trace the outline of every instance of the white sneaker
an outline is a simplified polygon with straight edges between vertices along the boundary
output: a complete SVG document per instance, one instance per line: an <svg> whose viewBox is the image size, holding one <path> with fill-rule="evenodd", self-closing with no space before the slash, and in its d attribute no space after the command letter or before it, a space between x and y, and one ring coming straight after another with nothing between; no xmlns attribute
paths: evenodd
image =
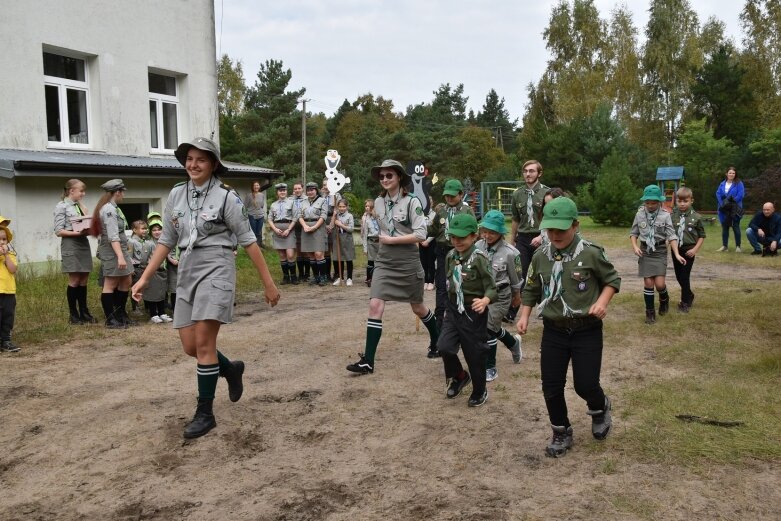
<svg viewBox="0 0 781 521"><path fill-rule="evenodd" d="M724 252L728 251L728 248L725 246L723 246L716 250L718 252Z"/></svg>
<svg viewBox="0 0 781 521"><path fill-rule="evenodd" d="M346 286L353 286L353 282L351 278L350 280L349 277L346 281Z"/></svg>
<svg viewBox="0 0 781 521"><path fill-rule="evenodd" d="M497 378L498 374L498 372L496 368L490 368L486 370L486 381L489 382L493 381Z"/></svg>
<svg viewBox="0 0 781 521"><path fill-rule="evenodd" d="M159 316L162 321L166 323L172 322L173 320L171 317L166 314L163 314Z"/></svg>
<svg viewBox="0 0 781 521"><path fill-rule="evenodd" d="M339 286L341 282L341 279L337 278L333 283L333 286Z"/></svg>
<svg viewBox="0 0 781 521"><path fill-rule="evenodd" d="M742 251L740 247L739 246L735 248L735 253L742 253Z"/></svg>
<svg viewBox="0 0 781 521"><path fill-rule="evenodd" d="M163 323L163 319L159 316L152 316L150 320L150 322L158 324Z"/></svg>

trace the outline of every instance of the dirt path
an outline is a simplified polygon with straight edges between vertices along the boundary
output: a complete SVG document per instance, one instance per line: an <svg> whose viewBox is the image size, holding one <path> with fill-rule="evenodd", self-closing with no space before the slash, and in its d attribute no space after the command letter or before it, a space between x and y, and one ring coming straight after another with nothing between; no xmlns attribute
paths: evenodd
<svg viewBox="0 0 781 521"><path fill-rule="evenodd" d="M592 440L583 404L567 386L577 446L566 458L551 461L542 454L550 433L539 385L539 323L525 339L524 363L513 366L509 353L499 348L499 379L489 385L489 402L480 409L467 409L466 399L445 400L442 362L426 359L427 334L417 327L407 304L388 304L375 374L356 378L343 369L363 349L367 292L361 278L353 288L284 288L283 300L275 310L256 304L239 305L237 321L221 331L220 346L228 356L246 361L245 396L236 404L228 402L225 381L220 380L215 408L219 427L203 438L184 443L180 432L195 408L195 363L182 354L175 331L165 326L147 325L122 332L109 341L28 347L18 356L4 356L0 392L0 519L100 519L393 520L680 519L776 519L781 507L781 470L773 465L711 467L705 475L679 468L639 463L623 455L620 446L627 427L620 413L621 393L641 381L669 375L672 369L658 365L651 353L639 347L621 358L609 355L620 339L607 340L602 384L612 392L617 405L615 433L602 445ZM726 265L703 262L697 267L699 289L736 275ZM625 291L639 290L635 260L623 252L608 252L624 276ZM741 269L740 277L778 278L778 270ZM426 301L433 305L433 292L426 292Z"/></svg>

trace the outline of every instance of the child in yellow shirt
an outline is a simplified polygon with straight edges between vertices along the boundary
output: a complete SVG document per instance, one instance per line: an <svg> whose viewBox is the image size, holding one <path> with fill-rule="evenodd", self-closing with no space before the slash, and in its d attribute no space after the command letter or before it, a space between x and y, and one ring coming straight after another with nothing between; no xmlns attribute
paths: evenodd
<svg viewBox="0 0 781 521"><path fill-rule="evenodd" d="M11 341L11 333L14 324L16 301L16 289L15 274L17 270L17 257L10 243L14 237L8 226L11 220L0 216L0 352L17 352L21 349Z"/></svg>

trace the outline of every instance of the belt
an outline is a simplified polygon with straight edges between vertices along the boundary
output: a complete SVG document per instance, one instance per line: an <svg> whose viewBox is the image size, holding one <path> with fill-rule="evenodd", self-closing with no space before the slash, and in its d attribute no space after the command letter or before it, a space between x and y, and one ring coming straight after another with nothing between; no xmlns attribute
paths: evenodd
<svg viewBox="0 0 781 521"><path fill-rule="evenodd" d="M544 326L551 327L570 333L580 331L592 329L601 325L602 321L596 317L588 316L589 317L569 318L552 319L544 318L543 321Z"/></svg>
<svg viewBox="0 0 781 521"><path fill-rule="evenodd" d="M503 283L496 286L497 291L501 291L505 289L510 287L510 283Z"/></svg>
<svg viewBox="0 0 781 521"><path fill-rule="evenodd" d="M274 221L275 224L280 223L288 223L293 222L289 219L280 219L282 220L278 220Z"/></svg>
<svg viewBox="0 0 781 521"><path fill-rule="evenodd" d="M527 237L535 237L540 235L540 234L539 230L538 232L518 232L517 235L521 235Z"/></svg>
<svg viewBox="0 0 781 521"><path fill-rule="evenodd" d="M315 223L320 220L318 219L305 219L303 220L307 223Z"/></svg>
<svg viewBox="0 0 781 521"><path fill-rule="evenodd" d="M191 249L196 249L217 248L221 248L228 249L232 251L234 250L233 246L221 245L196 245Z"/></svg>

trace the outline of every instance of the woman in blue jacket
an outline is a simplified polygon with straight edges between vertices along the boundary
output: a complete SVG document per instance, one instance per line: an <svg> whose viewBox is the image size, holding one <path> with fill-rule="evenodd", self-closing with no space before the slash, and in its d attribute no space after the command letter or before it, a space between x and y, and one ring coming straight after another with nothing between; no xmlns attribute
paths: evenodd
<svg viewBox="0 0 781 521"><path fill-rule="evenodd" d="M735 239L737 253L741 252L741 240L740 221L743 214L743 201L745 193L743 182L738 178L735 168L730 165L724 179L720 184L716 192L718 204L718 214L722 229L722 247L716 250L720 252L728 251L729 231L732 227Z"/></svg>

